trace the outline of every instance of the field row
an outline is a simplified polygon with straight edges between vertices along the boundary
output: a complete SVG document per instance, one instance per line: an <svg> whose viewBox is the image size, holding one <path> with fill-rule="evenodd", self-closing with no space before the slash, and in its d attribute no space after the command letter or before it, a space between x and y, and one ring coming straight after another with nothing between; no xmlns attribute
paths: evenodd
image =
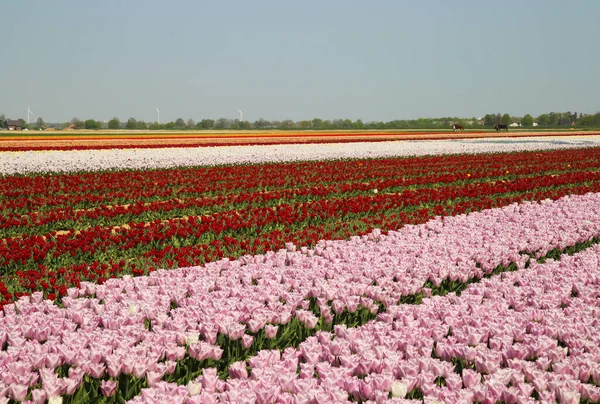
<svg viewBox="0 0 600 404"><path fill-rule="evenodd" d="M324 239L343 239L379 228L385 232L410 224L422 223L436 216L454 215L527 200L557 199L565 195L600 191L600 163L596 148L533 153L445 156L418 158L355 160L157 170L5 177L0 180L0 288L4 304L39 290L52 299L65 295L68 288L86 281L103 282L109 278L126 274L144 275L158 268L182 267L280 249L287 242L310 247Z"/></svg>
<svg viewBox="0 0 600 404"><path fill-rule="evenodd" d="M304 131L300 133L294 132L259 132L255 131L243 133L217 132L190 133L190 132L170 133L110 132L104 133L95 131L91 132L65 134L13 135L0 137L0 152L27 151L49 151L122 149L143 148L172 148L261 145L276 144L308 144L393 141L466 139L516 137L555 137L592 136L598 133L583 131L546 131L528 132L520 130L516 132L455 132L448 131L426 132L413 131L403 132L392 131L380 132L374 131L344 132L340 133Z"/></svg>
<svg viewBox="0 0 600 404"><path fill-rule="evenodd" d="M99 150L45 151L17 152L0 152L0 175L10 175L22 173L69 172L92 170L127 169L151 169L190 166L278 162L293 161L309 161L331 159L436 155L443 154L504 152L524 150L536 150L563 149L600 146L600 136L596 135L557 138L549 137L502 138L488 139L396 141L310 144L293 144L242 146L167 148L156 149L146 148Z"/></svg>
<svg viewBox="0 0 600 404"><path fill-rule="evenodd" d="M598 402L600 391L596 386L598 348L596 320L600 273L597 247L556 263L537 264L535 258L561 257L562 253L582 250L597 242L600 235L600 193L593 193L537 203L526 203L454 217L441 218L384 235L377 231L347 241L320 241L314 249L299 248L290 243L280 252L215 262L202 267L157 271L148 276L110 280L101 285L83 282L78 289L69 289L60 307L37 293L6 306L0 321L0 393L18 401L31 397L37 401L60 396L76 402L88 402L102 395L128 400L149 386L136 401L159 402L167 396L179 403L191 394L190 403L211 399L292 402L295 394L300 400L379 400L387 396L438 399L448 402L525 399L557 397L563 401L582 397Z"/></svg>
<svg viewBox="0 0 600 404"><path fill-rule="evenodd" d="M332 332L320 332L308 338L297 347L283 350L263 350L247 360L235 362L228 367L228 380L219 380L216 368L203 369L202 375L184 385L171 382L155 381L130 403L150 403L168 399L175 403L232 402L357 402L373 403L388 402L411 403L434 402L457 403L486 402L522 403L547 402L572 403L600 403L600 375L598 325L600 286L600 250L597 246L588 251L542 264L533 263L528 270L505 274L471 285L459 296L452 295L425 299L421 305L403 305L391 307L375 321L357 328L337 324ZM117 383L109 383L108 394L115 394Z"/></svg>

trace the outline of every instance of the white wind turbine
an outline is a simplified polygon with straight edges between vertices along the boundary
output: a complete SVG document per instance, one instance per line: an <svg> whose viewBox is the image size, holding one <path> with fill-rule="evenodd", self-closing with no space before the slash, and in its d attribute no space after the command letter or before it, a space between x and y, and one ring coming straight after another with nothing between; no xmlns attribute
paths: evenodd
<svg viewBox="0 0 600 404"><path fill-rule="evenodd" d="M160 124L160 111L158 107L156 107L157 115L157 123Z"/></svg>
<svg viewBox="0 0 600 404"><path fill-rule="evenodd" d="M238 109L237 111L239 112L240 118L239 116L239 121L242 122L243 120L243 111Z"/></svg>
<svg viewBox="0 0 600 404"><path fill-rule="evenodd" d="M27 122L29 125L30 121L30 115L34 115L34 113L30 110L30 106L28 104L27 111Z"/></svg>

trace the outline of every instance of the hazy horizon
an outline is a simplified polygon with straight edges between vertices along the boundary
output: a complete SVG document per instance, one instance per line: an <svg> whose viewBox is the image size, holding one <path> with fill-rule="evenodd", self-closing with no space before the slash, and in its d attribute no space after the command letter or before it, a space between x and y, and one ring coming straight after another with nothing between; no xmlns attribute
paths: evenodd
<svg viewBox="0 0 600 404"><path fill-rule="evenodd" d="M595 20L600 13L600 1L578 0L572 2L532 0L524 3L513 0L493 4L470 0L455 3L433 0L418 2L383 0L373 2L341 1L289 3L272 0L213 2L184 0L168 3L154 0L89 2L30 0L3 4L0 31L3 51L0 66L0 112L13 119L26 118L27 107L48 122L69 122L72 118L108 120L115 116L124 121L131 117L149 122L156 121L156 106L160 107L160 120L238 118L238 109L243 110L245 120L361 119L366 122L435 117L481 117L489 113L507 113L512 116L537 115L551 111L597 113L600 82L594 73L600 57L594 50L600 29Z"/></svg>

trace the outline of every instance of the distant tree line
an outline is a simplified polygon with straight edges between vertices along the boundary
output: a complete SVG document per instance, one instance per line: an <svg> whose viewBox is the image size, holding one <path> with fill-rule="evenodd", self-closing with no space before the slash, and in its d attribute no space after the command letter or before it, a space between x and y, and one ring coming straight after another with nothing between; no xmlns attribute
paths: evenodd
<svg viewBox="0 0 600 404"><path fill-rule="evenodd" d="M505 124L509 125L516 122L521 124L521 126L527 127L536 126L548 128L555 128L575 126L582 127L598 127L600 124L600 112L593 115L567 111L563 113L557 112L544 113L534 119L529 113L521 118L513 118L507 114L489 114L485 115L483 125L491 127L497 124Z"/></svg>
<svg viewBox="0 0 600 404"><path fill-rule="evenodd" d="M475 117L471 118L446 117L438 118L423 118L407 120L378 121L364 122L359 119L355 121L348 119L323 120L319 118L297 121L289 120L271 120L259 119L253 122L222 118L216 119L203 119L197 122L192 119L185 120L181 118L166 123L148 122L131 118L124 122L115 117L109 121L98 121L93 119L81 120L75 117L69 122L50 125L58 129L65 128L75 124L74 129L92 129L171 130L319 130L354 130L369 129L374 130L397 129L401 130L408 129L448 129L454 124L459 124L468 129L492 128L497 124L508 124L517 123L524 127L537 126L541 128L588 127L600 127L600 112L595 114L585 114L567 111L563 113L553 112L542 114L536 117L528 114L522 117L512 117L508 114L493 113L487 114L481 119ZM32 124L27 124L21 119L23 126L35 130L47 128L44 120L40 117ZM0 122L4 122L5 116L0 113Z"/></svg>

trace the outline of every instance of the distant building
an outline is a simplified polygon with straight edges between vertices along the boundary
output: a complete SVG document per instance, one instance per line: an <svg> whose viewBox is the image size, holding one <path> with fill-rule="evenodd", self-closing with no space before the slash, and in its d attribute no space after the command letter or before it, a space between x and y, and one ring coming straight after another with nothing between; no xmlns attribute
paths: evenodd
<svg viewBox="0 0 600 404"><path fill-rule="evenodd" d="M532 126L535 127L539 126L539 123L537 122L533 122Z"/></svg>
<svg viewBox="0 0 600 404"><path fill-rule="evenodd" d="M5 127L10 131L21 131L23 128L21 122L18 120L6 120L4 123L4 127Z"/></svg>
<svg viewBox="0 0 600 404"><path fill-rule="evenodd" d="M509 125L511 127L520 127L521 125L521 124L517 122L514 122Z"/></svg>

